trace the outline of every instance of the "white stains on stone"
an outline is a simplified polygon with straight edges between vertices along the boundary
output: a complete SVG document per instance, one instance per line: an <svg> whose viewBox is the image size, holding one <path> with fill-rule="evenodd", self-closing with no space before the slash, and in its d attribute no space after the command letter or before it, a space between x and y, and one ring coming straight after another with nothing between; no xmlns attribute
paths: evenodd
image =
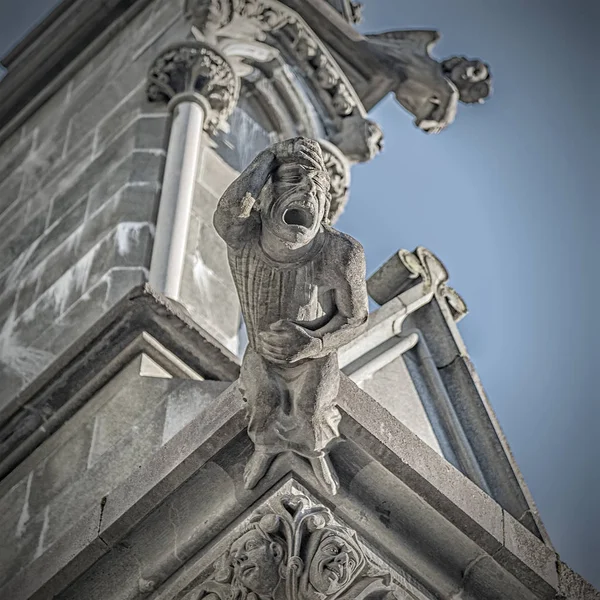
<svg viewBox="0 0 600 600"><path fill-rule="evenodd" d="M22 509L17 525L16 534L17 538L21 538L25 531L26 526L30 519L29 505L29 501L31 488L33 477L33 470L29 475L27 480L25 497Z"/></svg>
<svg viewBox="0 0 600 600"><path fill-rule="evenodd" d="M129 254L131 251L133 241L134 245L139 243L141 233L143 229L148 229L151 235L154 236L155 226L149 222L123 222L118 224L116 231L116 241L118 253L122 256Z"/></svg>
<svg viewBox="0 0 600 600"><path fill-rule="evenodd" d="M62 314L71 304L70 300L80 296L86 288L90 272L98 247L96 246L79 260L74 266L65 273L49 288L48 292L54 304L55 309L58 314Z"/></svg>
<svg viewBox="0 0 600 600"><path fill-rule="evenodd" d="M215 273L204 263L198 251L196 251L192 257L193 263L193 279L198 289L201 293L205 293L207 288L212 280L216 277Z"/></svg>
<svg viewBox="0 0 600 600"><path fill-rule="evenodd" d="M29 346L22 346L19 340L17 328L18 324L15 314L15 309L14 305L0 332L0 362L4 365L25 382L30 380L54 358L53 354L49 352Z"/></svg>
<svg viewBox="0 0 600 600"><path fill-rule="evenodd" d="M13 288L20 282L20 276L23 270L36 250L41 240L40 236L23 252L15 259L10 268L6 282L6 290Z"/></svg>
<svg viewBox="0 0 600 600"><path fill-rule="evenodd" d="M36 559L43 555L46 549L44 545L45 540L49 527L49 513L50 505L46 505L44 512L44 518L42 528L39 539L34 559Z"/></svg>

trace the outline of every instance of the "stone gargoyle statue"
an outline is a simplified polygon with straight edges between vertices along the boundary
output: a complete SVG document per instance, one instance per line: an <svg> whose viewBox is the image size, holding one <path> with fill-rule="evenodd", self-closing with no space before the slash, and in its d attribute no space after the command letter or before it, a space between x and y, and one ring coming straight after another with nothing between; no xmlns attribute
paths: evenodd
<svg viewBox="0 0 600 600"><path fill-rule="evenodd" d="M339 386L338 348L360 333L368 318L368 304L365 280L365 262L363 248L356 240L330 227L327 222L329 207L329 177L319 144L315 140L297 138L277 143L260 153L222 195L214 216L214 227L227 244L230 267L237 290L248 335L248 346L244 355L238 384L249 410L248 434L255 446L244 473L245 487L252 489L264 475L277 454L290 451L308 459L318 480L333 495L339 485L327 452L339 435L340 414L335 404Z"/></svg>
<svg viewBox="0 0 600 600"><path fill-rule="evenodd" d="M440 38L440 34L433 30L402 30L368 35L363 43L376 58L394 82L393 90L398 101L404 108L414 115L416 126L428 133L437 133L452 123L456 115L458 99L464 103L481 103L491 93L491 77L488 65L478 60L471 60L464 57L453 57L440 62L431 57L430 52Z"/></svg>
<svg viewBox="0 0 600 600"><path fill-rule="evenodd" d="M392 583L390 573L373 562L373 558L367 554L353 530L335 521L330 511L322 505L315 505L304 495L291 495L281 499L278 511L252 517L241 535L234 540L229 549L213 566L213 574L188 596L189 600L400 600L400 591Z"/></svg>

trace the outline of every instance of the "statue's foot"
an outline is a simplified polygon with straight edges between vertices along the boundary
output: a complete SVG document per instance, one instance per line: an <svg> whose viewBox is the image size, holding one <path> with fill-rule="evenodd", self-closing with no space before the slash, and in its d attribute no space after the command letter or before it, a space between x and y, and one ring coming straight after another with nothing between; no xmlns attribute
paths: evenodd
<svg viewBox="0 0 600 600"><path fill-rule="evenodd" d="M258 450L255 451L248 461L244 471L244 481L246 489L253 489L266 473L271 463L277 455Z"/></svg>
<svg viewBox="0 0 600 600"><path fill-rule="evenodd" d="M327 454L323 454L322 456L309 459L314 473L317 479L327 490L332 495L336 495L339 488L339 481L332 464Z"/></svg>

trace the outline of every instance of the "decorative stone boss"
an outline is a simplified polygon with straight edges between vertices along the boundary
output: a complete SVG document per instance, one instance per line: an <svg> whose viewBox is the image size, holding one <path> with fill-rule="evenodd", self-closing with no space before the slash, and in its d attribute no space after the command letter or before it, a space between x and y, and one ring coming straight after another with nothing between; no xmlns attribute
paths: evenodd
<svg viewBox="0 0 600 600"><path fill-rule="evenodd" d="M253 488L264 475L275 457L283 452L291 451L308 459L318 480L334 495L337 490L337 480L328 456L329 447L339 435L340 414L335 404L339 386L338 348L352 339L366 323L368 315L364 252L361 245L354 239L331 228L326 220L329 210L329 177L319 145L314 139L294 138L274 145L260 154L223 194L214 216L215 229L228 245L229 262L247 328L249 342L242 364L238 386L249 408L248 433L255 447L244 474L246 488Z"/></svg>

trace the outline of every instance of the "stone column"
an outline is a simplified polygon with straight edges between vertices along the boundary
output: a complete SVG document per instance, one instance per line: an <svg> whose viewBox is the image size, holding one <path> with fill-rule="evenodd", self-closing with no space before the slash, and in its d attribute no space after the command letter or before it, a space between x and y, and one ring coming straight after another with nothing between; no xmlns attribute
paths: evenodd
<svg viewBox="0 0 600 600"><path fill-rule="evenodd" d="M227 119L235 107L239 93L239 81L225 57L212 47L202 42L186 41L171 47L162 52L150 68L148 79L148 100L166 102L173 115L150 270L149 282L154 289L172 299L178 300L183 270L186 244L203 131L210 133L226 126Z"/></svg>

